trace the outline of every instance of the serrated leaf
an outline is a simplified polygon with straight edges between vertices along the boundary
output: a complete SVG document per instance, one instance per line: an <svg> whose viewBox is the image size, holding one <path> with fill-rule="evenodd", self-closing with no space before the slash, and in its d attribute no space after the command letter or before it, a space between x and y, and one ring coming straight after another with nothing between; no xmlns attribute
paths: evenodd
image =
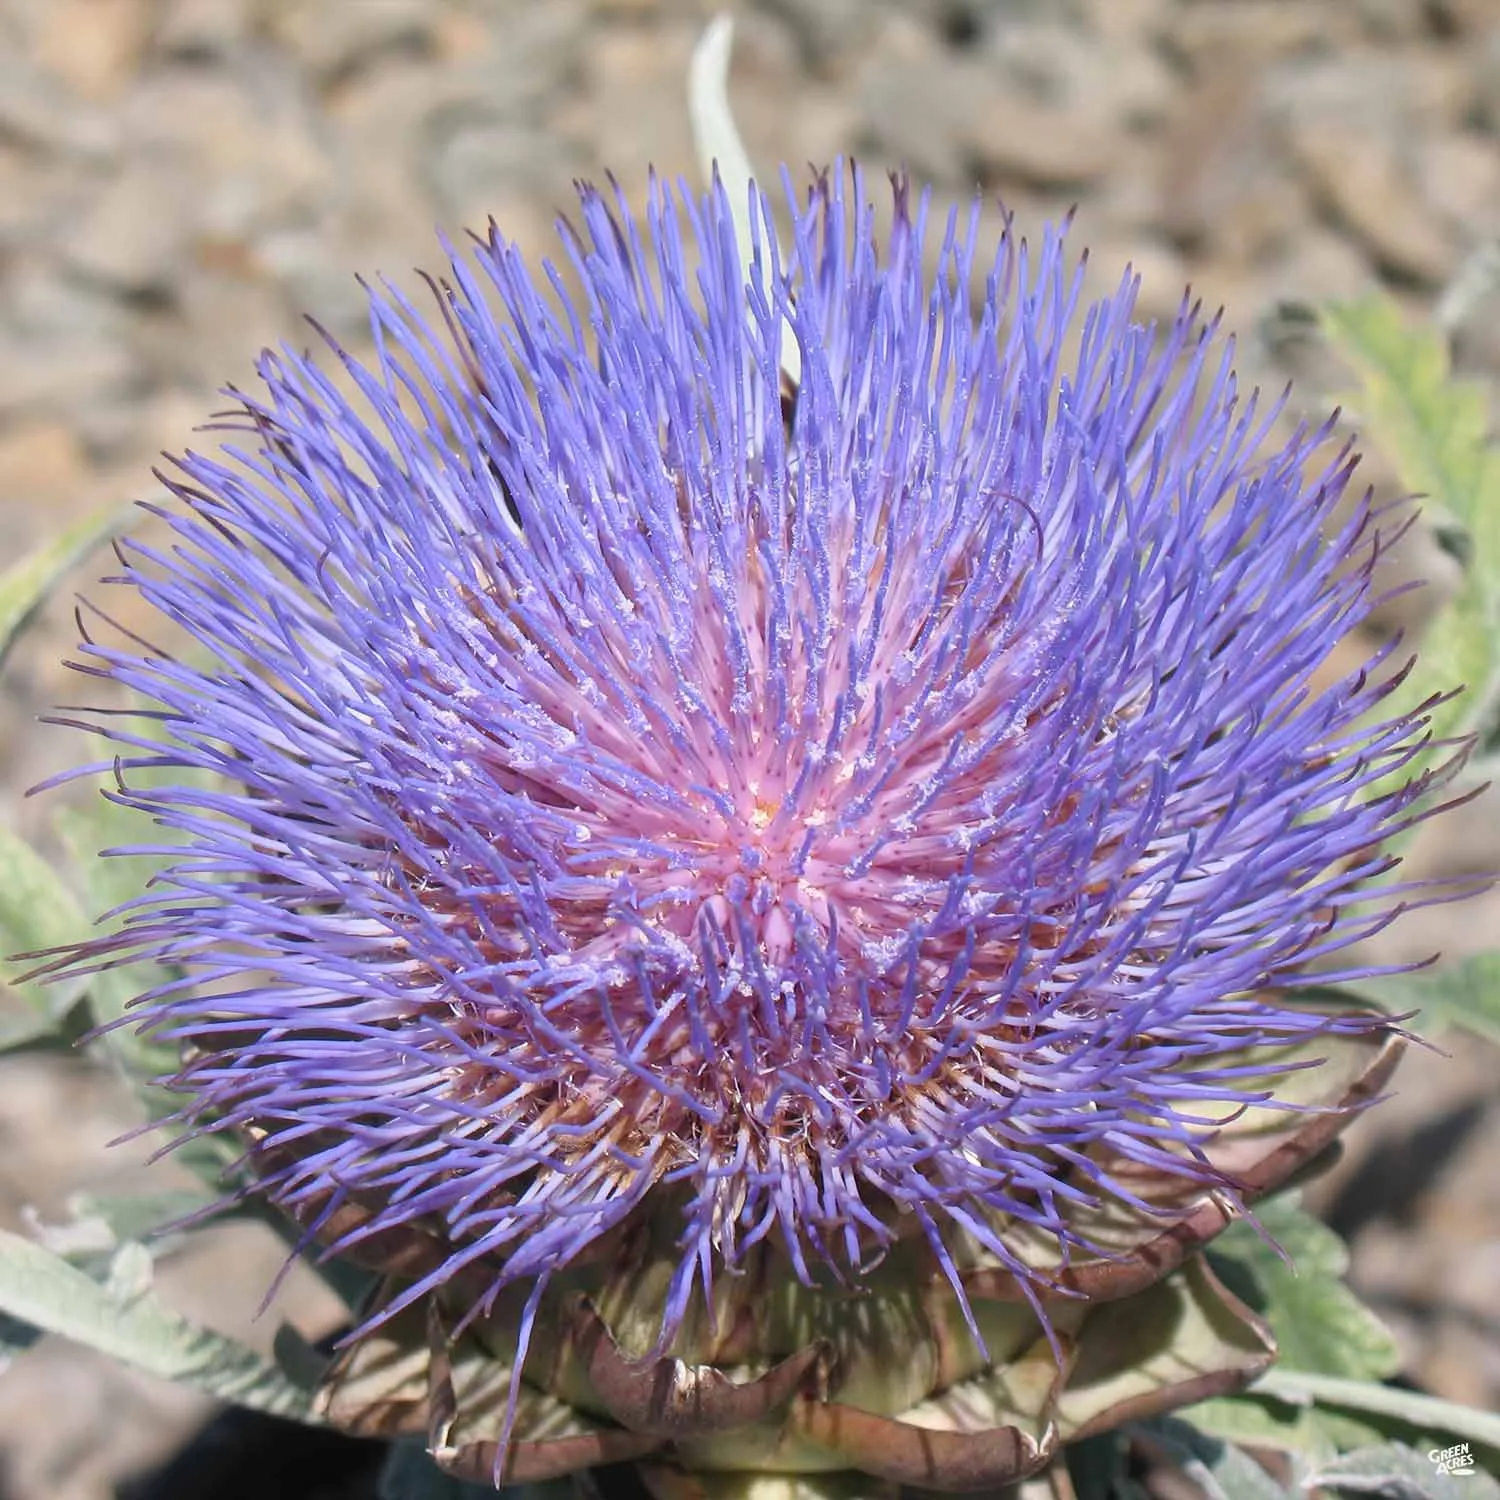
<svg viewBox="0 0 1500 1500"><path fill-rule="evenodd" d="M130 515L128 508L112 505L87 517L0 575L0 661L4 656L24 623L68 570L106 537L121 528Z"/></svg>
<svg viewBox="0 0 1500 1500"><path fill-rule="evenodd" d="M120 1242L142 1241L154 1250L158 1243L170 1243L170 1237L160 1234L164 1228L185 1217L198 1214L219 1201L220 1195L191 1188L184 1188L137 1194L78 1194L72 1202L78 1213L99 1218Z"/></svg>
<svg viewBox="0 0 1500 1500"><path fill-rule="evenodd" d="M59 1029L59 1022L50 1016L32 1011L17 997L9 986L0 983L0 1054L40 1045L44 1047L64 1047L69 1044Z"/></svg>
<svg viewBox="0 0 1500 1500"><path fill-rule="evenodd" d="M1403 1444L1389 1443L1354 1450L1323 1466L1306 1480L1307 1486L1333 1490L1347 1495L1380 1496L1385 1500L1500 1500L1500 1483L1469 1462L1466 1472L1448 1472L1440 1449L1425 1454Z"/></svg>
<svg viewBox="0 0 1500 1500"><path fill-rule="evenodd" d="M142 895L153 877L171 862L171 854L106 853L102 851L169 846L183 840L176 830L161 826L149 813L99 796L86 804L61 810L56 824L74 865L86 908L101 916ZM122 1025L102 1032L91 1044L119 1067L142 1101L150 1119L161 1119L179 1110L182 1099L156 1086L155 1080L176 1071L179 1060L175 1047L159 1044L137 1027ZM126 1015L131 1001L173 979L178 972L146 959L111 966L87 978L87 1003L95 1025L106 1026ZM178 1154L207 1182L215 1183L236 1152L220 1143L205 1141ZM185 772L157 773L135 772L131 784L145 788L170 778L175 783L200 779ZM95 932L111 930L96 923ZM200 778L205 787L212 778Z"/></svg>
<svg viewBox="0 0 1500 1500"><path fill-rule="evenodd" d="M1278 1400L1253 1390L1239 1395L1214 1398L1183 1409L1179 1415L1200 1430L1232 1444L1269 1448L1303 1456L1313 1463L1329 1461L1343 1450L1381 1441L1385 1435L1380 1425L1319 1406Z"/></svg>
<svg viewBox="0 0 1500 1500"><path fill-rule="evenodd" d="M12 955L43 950L76 940L85 927L85 919L72 893L52 866L30 845L10 831L0 828L0 957L11 976L21 975L32 965L12 959ZM29 1039L56 1029L83 989L84 980L73 978L50 984L13 977L4 990L2 1015L11 1022L11 1036Z"/></svg>
<svg viewBox="0 0 1500 1500"><path fill-rule="evenodd" d="M1436 968L1363 981L1359 989L1395 1012L1418 1009L1416 1023L1425 1035L1433 1035L1456 1025L1500 1044L1500 952L1488 951Z"/></svg>
<svg viewBox="0 0 1500 1500"><path fill-rule="evenodd" d="M1456 598L1429 625L1422 638L1418 668L1383 708L1383 712L1411 710L1434 692L1466 687L1469 691L1433 710L1430 723L1435 739L1466 733L1485 723L1495 695L1500 634L1500 459L1488 443L1489 417L1483 392L1476 385L1452 379L1446 342L1439 330L1409 324L1391 298L1378 295L1322 309L1322 324L1328 339L1351 367L1359 384L1349 401L1360 421L1364 438L1390 456L1404 485L1423 498L1427 514L1440 531L1461 539L1461 550L1467 554L1464 580ZM1446 752L1434 749L1423 762L1430 765Z"/></svg>
<svg viewBox="0 0 1500 1500"><path fill-rule="evenodd" d="M138 1246L116 1254L106 1286L23 1237L0 1230L0 1311L36 1328L66 1337L144 1371L237 1404L312 1423L311 1394L291 1382L276 1366L231 1338L185 1320L163 1304L149 1288L150 1260Z"/></svg>
<svg viewBox="0 0 1500 1500"><path fill-rule="evenodd" d="M1359 1420L1377 1427L1382 1439L1403 1440L1416 1436L1431 1438L1445 1435L1472 1442L1485 1461L1500 1468L1500 1415L1423 1393L1374 1382L1352 1380L1342 1377L1279 1369L1267 1372L1252 1394L1356 1414ZM1362 1444L1343 1444L1347 1448Z"/></svg>
<svg viewBox="0 0 1500 1500"><path fill-rule="evenodd" d="M123 1244L139 1243L157 1259L179 1245L181 1236L162 1232L167 1226L190 1215L197 1215L221 1201L221 1195L192 1189L179 1189L143 1194L96 1195L76 1192L67 1199L67 1216L58 1222L47 1222L32 1210L22 1210L29 1236L44 1249L93 1275L104 1272L113 1256Z"/></svg>
<svg viewBox="0 0 1500 1500"><path fill-rule="evenodd" d="M1304 1454L1314 1463L1330 1462L1339 1453L1394 1440L1406 1441L1424 1451L1438 1441L1467 1440L1473 1444L1477 1461L1500 1469L1500 1416L1416 1392L1377 1383L1274 1368L1244 1394L1203 1402L1178 1414L1203 1430L1230 1441Z"/></svg>
<svg viewBox="0 0 1500 1500"><path fill-rule="evenodd" d="M1230 1284L1236 1285L1235 1268L1254 1283L1254 1300L1270 1324L1279 1346L1278 1367L1367 1380L1385 1379L1400 1367L1400 1353L1391 1334L1342 1282L1348 1267L1348 1251L1335 1233L1296 1206L1293 1196L1262 1201L1255 1210L1260 1224L1286 1254L1286 1260L1245 1221L1230 1226L1212 1245L1210 1256Z"/></svg>
<svg viewBox="0 0 1500 1500"><path fill-rule="evenodd" d="M84 806L66 808L57 815L57 827L77 869L77 877L88 909L97 915L105 914L144 894L152 877L168 862L166 856L106 854L100 851L166 842L175 838L172 831L159 828L149 814L99 796ZM89 999L96 1023L104 1024L124 1014L128 1001L170 979L170 972L156 963L142 961L116 966L91 979ZM136 1040L135 1033L126 1028L109 1035Z"/></svg>

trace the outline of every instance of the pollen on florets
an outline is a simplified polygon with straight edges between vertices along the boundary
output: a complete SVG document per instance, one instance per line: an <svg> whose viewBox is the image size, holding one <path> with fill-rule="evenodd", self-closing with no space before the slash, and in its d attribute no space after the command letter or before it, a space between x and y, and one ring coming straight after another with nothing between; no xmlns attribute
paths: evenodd
<svg viewBox="0 0 1500 1500"><path fill-rule="evenodd" d="M1248 1095L1275 1095L1276 1073L1246 1050L1377 1024L1278 1001L1277 991L1385 918L1391 900L1351 917L1420 787L1392 788L1421 723L1372 714L1389 685L1377 670L1315 688L1312 675L1368 611L1375 539L1366 507L1340 505L1352 461L1317 430L1270 442L1277 414L1237 391L1228 344L1187 309L1165 330L1138 321L1132 281L1090 306L1061 236L1000 240L979 311L968 302L982 219L931 227L900 183L882 244L859 177L823 180L799 203L785 260L764 228L748 258L723 195L655 189L643 219L590 189L562 243L583 290L562 317L498 231L450 259L438 331L393 288L371 293L372 363L335 352L360 406L305 355L267 354L221 452L177 461L170 549L131 545L128 582L195 642L180 659L90 641L85 660L154 702L154 731L99 730L121 746L124 797L187 836L159 886L87 959L154 956L186 966L194 982L144 998L141 1015L192 1050L176 1082L199 1129L252 1133L264 1193L294 1212L358 1197L372 1212L361 1235L412 1222L438 1226L452 1253L409 1297L480 1261L501 1281L546 1278L664 1187L685 1206L669 1324L700 1281L770 1238L803 1274L852 1274L895 1235L961 1230L1008 1258L1007 1222L1071 1240L1066 1201L1120 1194L1119 1163L1218 1183L1197 1143ZM215 784L133 785L144 765L212 773ZM784 341L800 351L796 401L781 400Z"/></svg>

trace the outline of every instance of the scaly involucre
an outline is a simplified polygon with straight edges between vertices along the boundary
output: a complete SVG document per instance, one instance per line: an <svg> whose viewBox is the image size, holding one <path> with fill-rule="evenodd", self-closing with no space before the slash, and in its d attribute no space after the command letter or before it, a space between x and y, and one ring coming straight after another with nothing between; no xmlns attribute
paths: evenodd
<svg viewBox="0 0 1500 1500"><path fill-rule="evenodd" d="M178 460L168 546L131 545L127 583L192 640L179 654L88 642L85 664L155 701L147 733L99 721L120 752L121 798L187 836L157 889L78 963L156 957L188 971L134 1013L186 1047L177 1086L194 1127L252 1138L261 1191L307 1222L357 1197L366 1238L407 1222L436 1228L452 1253L401 1304L481 1262L500 1283L544 1284L648 1199L677 1206L680 1258L662 1313L667 1337L696 1295L770 1236L800 1276L857 1279L895 1235L925 1234L942 1262L962 1231L1028 1278L1005 1236L1018 1223L1074 1246L1068 1201L1131 1196L1122 1163L1223 1186L1200 1141L1246 1099L1275 1096L1276 1070L1247 1049L1380 1026L1368 1013L1338 1019L1278 997L1306 970L1388 917L1392 887L1351 916L1420 789L1390 777L1419 746L1420 721L1370 715L1390 686L1377 671L1314 687L1334 647L1367 615L1377 539L1365 506L1340 504L1352 461L1317 430L1268 445L1275 414L1237 393L1229 344L1187 310L1165 330L1137 321L1133 280L1088 307L1061 236L999 242L978 314L970 307L981 214L934 229L900 182L883 231L856 176L795 195L784 263L757 193L753 256L736 240L727 196L655 187L644 217L590 189L563 241L570 273L535 275L497 231L451 258L437 327L393 288L371 292L372 361L267 353L218 454ZM780 351L795 339L801 386L786 388ZM142 767L192 768L197 776L136 778Z"/></svg>

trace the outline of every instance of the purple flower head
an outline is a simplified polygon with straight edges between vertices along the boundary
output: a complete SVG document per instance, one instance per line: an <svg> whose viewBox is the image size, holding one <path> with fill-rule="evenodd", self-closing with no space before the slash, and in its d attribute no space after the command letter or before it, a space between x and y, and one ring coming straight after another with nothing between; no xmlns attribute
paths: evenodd
<svg viewBox="0 0 1500 1500"><path fill-rule="evenodd" d="M102 726L120 748L121 797L187 836L169 871L89 961L156 957L187 969L135 1013L187 1047L176 1085L197 1128L252 1136L263 1193L307 1221L356 1198L371 1211L334 1249L404 1225L436 1226L448 1254L398 1305L480 1265L500 1284L544 1285L657 1193L681 1219L663 1329L764 1240L802 1277L857 1279L897 1236L976 1240L1026 1278L1006 1224L1082 1249L1068 1206L1131 1196L1132 1168L1232 1189L1201 1144L1245 1099L1275 1097L1278 1068L1251 1050L1377 1027L1280 997L1307 969L1388 918L1397 896L1368 886L1419 791L1389 778L1419 746L1421 721L1370 715L1390 685L1378 672L1316 687L1313 676L1368 611L1376 538L1367 508L1339 504L1353 460L1311 430L1268 452L1275 415L1237 391L1229 344L1187 310L1164 331L1137 321L1133 279L1089 306L1061 235L998 244L977 315L968 294L983 241L979 213L934 227L901 184L883 236L857 176L797 196L784 260L758 194L753 256L737 243L727 196L655 188L643 217L590 189L562 243L581 295L550 265L538 277L496 232L450 259L438 328L394 289L371 292L372 361L267 353L218 454L178 460L168 546L130 548L127 581L192 640L181 654L87 643L88 662L154 703L148 732ZM214 773L150 786L131 782L143 766ZM796 391L780 375L788 340L801 360Z"/></svg>

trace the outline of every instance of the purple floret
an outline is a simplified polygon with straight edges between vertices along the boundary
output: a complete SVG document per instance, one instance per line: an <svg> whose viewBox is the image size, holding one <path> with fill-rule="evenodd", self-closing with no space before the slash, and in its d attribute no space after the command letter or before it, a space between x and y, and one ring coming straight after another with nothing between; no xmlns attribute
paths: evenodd
<svg viewBox="0 0 1500 1500"><path fill-rule="evenodd" d="M1277 413L1238 393L1229 343L1187 309L1164 331L1137 320L1133 279L1089 306L1061 235L999 242L977 316L968 292L984 239L979 214L935 228L901 185L881 237L860 182L830 177L799 202L784 264L761 197L749 276L725 195L655 189L645 216L587 189L564 269L535 276L498 232L451 257L436 325L391 287L371 292L372 362L268 353L220 452L178 460L168 546L128 548L129 583L194 642L176 655L89 642L85 662L153 702L146 732L100 723L121 754L122 799L188 836L156 890L78 963L150 957L185 966L189 979L143 999L137 1015L191 1048L177 1080L198 1129L264 1135L264 1193L290 1209L355 1195L377 1208L363 1234L411 1221L439 1226L452 1256L412 1297L481 1259L506 1282L546 1280L667 1184L685 1205L668 1327L712 1277L772 1236L801 1274L853 1277L897 1233L970 1231L1008 1262L1007 1218L1070 1241L1069 1201L1130 1193L1111 1162L1219 1183L1200 1146L1209 1122L1276 1090L1277 1072L1245 1051L1378 1024L1280 998L1395 908L1381 846L1423 789L1392 776L1421 747L1422 719L1372 715L1391 683L1380 667L1319 687L1313 677L1368 612L1378 539L1367 507L1341 500L1353 461L1318 429L1268 443ZM141 767L191 768L219 779L136 786ZM788 339L801 359L794 393L780 375Z"/></svg>

